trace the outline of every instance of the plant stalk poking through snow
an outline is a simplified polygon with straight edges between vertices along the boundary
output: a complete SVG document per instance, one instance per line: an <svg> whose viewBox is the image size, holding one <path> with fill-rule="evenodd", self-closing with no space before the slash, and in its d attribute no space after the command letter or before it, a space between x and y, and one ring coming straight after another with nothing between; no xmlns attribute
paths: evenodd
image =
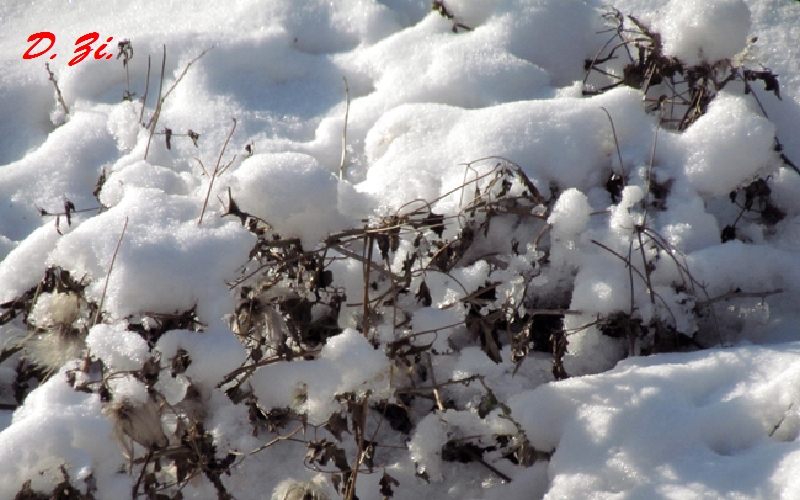
<svg viewBox="0 0 800 500"><path fill-rule="evenodd" d="M110 262L104 285L100 300L92 324L95 325L98 323L104 301L107 291L110 276L124 235L128 225L128 217L126 217L125 221Z"/></svg>
<svg viewBox="0 0 800 500"><path fill-rule="evenodd" d="M125 39L118 43L118 49L119 51L116 58L118 59L122 56L123 60L123 64L126 72L126 89L123 94L123 101L127 100L131 102L136 93L130 93L129 60L133 58L133 49L130 40Z"/></svg>
<svg viewBox="0 0 800 500"><path fill-rule="evenodd" d="M344 180L344 173L346 158L346 142L347 124L349 115L350 101L349 88L347 82L346 77L343 77L344 86L346 99L346 105L343 129L342 136L342 152L340 165L339 172L339 180Z"/></svg>
<svg viewBox="0 0 800 500"><path fill-rule="evenodd" d="M163 84L165 71L166 55L166 48L164 44L163 50L161 70L159 92L155 110L153 115L148 123L147 127L150 132L147 144L145 151L144 158L146 161L149 151L150 145L160 113L163 101L162 94Z"/></svg>
<svg viewBox="0 0 800 500"><path fill-rule="evenodd" d="M56 79L53 73L50 69L48 63L45 63L45 67L49 75L49 80L53 82L57 96L58 103L61 105L64 111L68 116L69 110L64 100Z"/></svg>
<svg viewBox="0 0 800 500"><path fill-rule="evenodd" d="M143 116L146 104L147 97L149 89L150 74L151 68L151 58L149 54L148 56L147 69L145 86L145 90L143 95L141 98L141 105L139 117L138 121L141 126L145 128L145 124L143 122Z"/></svg>
<svg viewBox="0 0 800 500"><path fill-rule="evenodd" d="M220 163L231 137L235 130L237 122L235 118L232 118L233 122L233 126L221 150L217 161L214 170L212 171L207 192L198 221L198 225L201 224L213 186L215 178L223 173L228 169L235 159L236 155L226 164L220 169ZM199 158L196 158L205 174L208 175L202 162Z"/></svg>
<svg viewBox="0 0 800 500"><path fill-rule="evenodd" d="M145 152L144 159L146 160L148 154L151 141L155 131L163 103L169 95L177 86L188 71L190 67L212 49L213 47L206 49L196 57L189 62L180 75L162 98L162 93L165 70L166 56L166 47L163 46L162 66L161 71L159 93L155 111L147 125L150 132ZM149 82L149 72L148 74L148 84ZM145 96L146 99L146 91Z"/></svg>

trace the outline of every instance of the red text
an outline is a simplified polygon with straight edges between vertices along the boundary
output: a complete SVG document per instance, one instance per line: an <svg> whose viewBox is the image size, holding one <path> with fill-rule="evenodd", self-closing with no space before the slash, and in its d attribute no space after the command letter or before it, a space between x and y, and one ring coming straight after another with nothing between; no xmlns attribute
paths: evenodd
<svg viewBox="0 0 800 500"><path fill-rule="evenodd" d="M109 60L114 55L103 51L113 39L113 37L108 37L105 42L95 49L93 46L100 38L99 32L90 32L79 37L74 44L76 47L74 51L75 56L69 61L68 65L72 66L79 63L92 54L94 59L99 60L104 59ZM55 44L56 40L56 36L51 32L44 31L30 35L27 40L31 44L22 57L24 59L35 59L45 54L51 50ZM57 55L54 53L50 55L49 59L55 59ZM44 48L40 47L41 44Z"/></svg>

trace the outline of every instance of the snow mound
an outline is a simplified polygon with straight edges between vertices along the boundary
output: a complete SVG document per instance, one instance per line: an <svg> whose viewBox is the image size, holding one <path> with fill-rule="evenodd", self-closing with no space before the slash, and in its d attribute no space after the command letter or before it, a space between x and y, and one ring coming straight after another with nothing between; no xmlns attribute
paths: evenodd
<svg viewBox="0 0 800 500"><path fill-rule="evenodd" d="M663 48L665 53L676 57L688 65L695 65L705 62L712 63L725 59L730 59L745 48L751 27L751 14L747 4L742 0L714 0L703 2L697 2L690 0L671 0L664 11L660 26L663 37Z"/></svg>
<svg viewBox="0 0 800 500"><path fill-rule="evenodd" d="M551 487L544 499L585 498L594 495L612 495L616 498L780 498L793 495L797 482L787 471L800 460L800 451L796 439L800 430L800 417L795 404L800 393L800 345L794 343L779 350L755 346L688 354L673 354L626 360L608 373L547 385L511 399L509 404L536 449L555 451L550 463Z"/></svg>

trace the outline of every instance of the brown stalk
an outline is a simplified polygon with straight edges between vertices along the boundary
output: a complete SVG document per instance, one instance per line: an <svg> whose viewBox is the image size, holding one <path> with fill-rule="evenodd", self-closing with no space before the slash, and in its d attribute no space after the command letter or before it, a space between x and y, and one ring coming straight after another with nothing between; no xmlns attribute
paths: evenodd
<svg viewBox="0 0 800 500"><path fill-rule="evenodd" d="M94 319L92 324L95 325L98 323L107 291L107 289L111 273L124 235L128 224L128 217L126 217L123 227L115 248L107 273L105 281L100 300L98 304Z"/></svg>
<svg viewBox="0 0 800 500"><path fill-rule="evenodd" d="M211 174L211 178L198 221L199 226L202 222L203 218L213 186L215 179L225 171L232 163L235 159L237 155L234 155L233 159L221 168L220 167L222 157L236 128L237 122L235 118L232 118L233 124L231 131L226 139L218 157L215 167ZM198 160L199 161L205 172L205 169L199 159Z"/></svg>

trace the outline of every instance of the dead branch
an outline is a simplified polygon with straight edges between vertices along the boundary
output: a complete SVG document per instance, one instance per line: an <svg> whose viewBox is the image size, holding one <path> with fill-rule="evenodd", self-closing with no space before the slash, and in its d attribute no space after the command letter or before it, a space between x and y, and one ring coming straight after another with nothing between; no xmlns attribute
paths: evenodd
<svg viewBox="0 0 800 500"><path fill-rule="evenodd" d="M105 281L100 300L98 304L95 316L93 321L93 325L97 324L99 320L107 290L108 285L115 261L124 235L128 224L128 217L126 217L121 233L118 240L110 262Z"/></svg>
<svg viewBox="0 0 800 500"><path fill-rule="evenodd" d="M213 186L215 179L225 171L232 163L235 159L237 155L234 155L233 159L221 168L220 166L222 157L236 128L237 122L235 118L232 118L233 122L232 128L224 143L219 155L214 169L211 174L208 189L206 194L198 221L199 226L202 222L203 218Z"/></svg>
<svg viewBox="0 0 800 500"><path fill-rule="evenodd" d="M67 115L69 114L69 110L65 102L57 81L53 73L49 67L49 63L45 63L45 68L49 75L49 80L53 82L57 96L57 100Z"/></svg>

